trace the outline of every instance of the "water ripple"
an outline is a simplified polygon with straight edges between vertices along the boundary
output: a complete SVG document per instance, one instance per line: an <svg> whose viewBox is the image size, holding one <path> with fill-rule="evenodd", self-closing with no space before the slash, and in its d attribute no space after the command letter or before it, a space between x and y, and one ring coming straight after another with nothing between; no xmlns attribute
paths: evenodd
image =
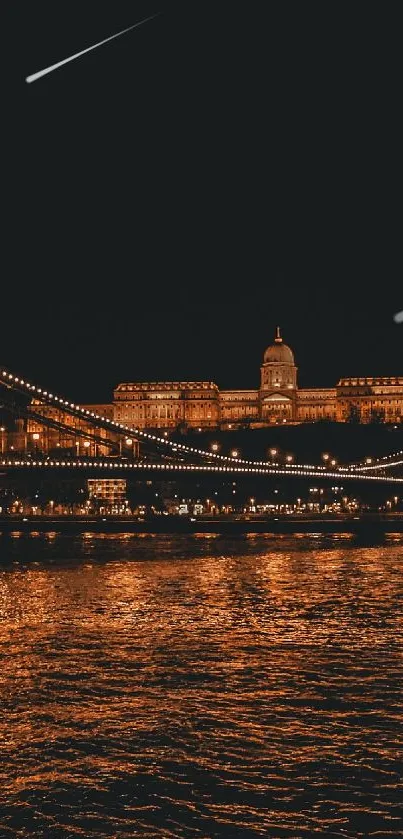
<svg viewBox="0 0 403 839"><path fill-rule="evenodd" d="M282 837L393 837L402 836L403 694L402 636L403 608L402 544L395 537L376 547L360 547L347 538L223 539L92 535L71 539L55 535L2 541L0 551L0 836L45 839L145 837L152 839Z"/></svg>

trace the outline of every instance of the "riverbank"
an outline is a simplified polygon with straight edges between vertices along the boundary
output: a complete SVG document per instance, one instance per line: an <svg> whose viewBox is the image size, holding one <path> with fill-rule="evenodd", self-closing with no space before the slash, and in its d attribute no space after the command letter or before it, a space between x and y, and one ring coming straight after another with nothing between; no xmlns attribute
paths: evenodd
<svg viewBox="0 0 403 839"><path fill-rule="evenodd" d="M61 516L63 517L33 516L28 517L8 516L0 517L0 533L29 531L74 533L78 532L115 533L129 532L134 533L220 533L224 535L233 535L245 533L365 533L370 532L403 533L403 516L390 515L357 517L305 517L235 518L220 516L209 518L205 517L195 519L183 516L156 516L151 519L138 520L128 516L114 517Z"/></svg>

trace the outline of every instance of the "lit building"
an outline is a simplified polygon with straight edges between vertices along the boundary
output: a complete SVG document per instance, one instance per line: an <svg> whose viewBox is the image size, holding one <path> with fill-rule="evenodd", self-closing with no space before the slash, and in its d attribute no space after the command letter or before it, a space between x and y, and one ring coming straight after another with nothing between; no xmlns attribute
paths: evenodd
<svg viewBox="0 0 403 839"><path fill-rule="evenodd" d="M234 428L244 424L255 427L279 423L315 422L321 420L344 422L349 421L368 422L375 421L401 423L403 415L403 377L341 379L335 388L298 388L296 368L293 351L284 343L278 327L274 342L265 351L260 372L260 387L255 390L221 390L212 382L176 382L120 383L114 391L114 419L132 428L146 428L173 429L181 425L191 428Z"/></svg>
<svg viewBox="0 0 403 839"><path fill-rule="evenodd" d="M238 424L242 422L265 424L276 422L295 422L297 418L297 369L292 351L282 340L279 328L277 328L275 342L266 349L260 371L260 388L256 390L250 390L220 391L220 418L221 424Z"/></svg>
<svg viewBox="0 0 403 839"><path fill-rule="evenodd" d="M191 427L217 427L220 421L220 395L217 385L211 382L189 382L178 381L174 382L120 383L114 391L114 420L134 428L175 428L182 424Z"/></svg>
<svg viewBox="0 0 403 839"><path fill-rule="evenodd" d="M23 428L23 420L17 421L22 425L15 434L15 448L33 453L37 450L50 452L56 455L68 451L78 456L95 456L108 454L110 447L101 441L114 437L104 429L97 430L96 435L97 439L93 439L94 430L91 425L86 422L85 418L74 416L63 410L60 406L45 404L37 399L32 399L31 406L33 417L27 420L25 432ZM114 412L113 404L93 404L80 406L96 414L112 420ZM64 428L52 427L50 423L47 427L40 422L40 416L46 416L48 421L61 424ZM119 442L115 434L116 442L115 448L119 451ZM84 437L87 432L88 438ZM78 436L76 432L81 432Z"/></svg>
<svg viewBox="0 0 403 839"><path fill-rule="evenodd" d="M102 479L98 478L96 479L88 479L87 482L89 498L92 503L96 502L106 507L117 507L119 510L124 509L126 500L126 491L127 483L126 479Z"/></svg>

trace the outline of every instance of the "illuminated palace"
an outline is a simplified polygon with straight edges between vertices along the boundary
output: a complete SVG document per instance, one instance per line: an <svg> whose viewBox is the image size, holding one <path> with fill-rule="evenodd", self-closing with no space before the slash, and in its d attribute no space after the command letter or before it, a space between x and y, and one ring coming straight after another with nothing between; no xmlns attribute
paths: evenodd
<svg viewBox="0 0 403 839"><path fill-rule="evenodd" d="M210 428L233 429L242 426L258 427L279 423L303 423L324 420L340 422L353 421L367 423L372 422L401 423L403 416L403 377L360 377L342 378L334 388L297 388L297 370L292 350L283 341L278 327L275 340L265 351L260 371L260 388L248 390L220 390L215 383L208 381L130 382L118 384L114 391L112 403L82 406L100 415L114 420L131 428L172 430L179 428L206 429ZM31 419L24 433L37 438L39 446L44 449L67 445L67 440L58 440L56 431L49 429L45 432L38 421ZM32 406L34 411L57 419L61 408L45 405L35 400ZM92 453L102 449L82 440L77 440L77 453ZM63 421L68 427L75 424L75 419L65 414ZM80 421L82 430L86 422ZM103 438L107 432L100 431Z"/></svg>
<svg viewBox="0 0 403 839"><path fill-rule="evenodd" d="M317 388L299 389L297 385L297 370L292 350L284 343L278 327L274 342L265 351L260 371L260 389L242 390L220 390L215 383L206 381L192 382L178 382L120 383L114 391L113 411L115 420L132 427L170 429L181 425L200 428L218 427L229 429L245 425L256 427L277 423L297 423L324 420L343 422L351 420L367 423L373 421L400 423L403 416L403 377L356 377L340 379L335 388Z"/></svg>

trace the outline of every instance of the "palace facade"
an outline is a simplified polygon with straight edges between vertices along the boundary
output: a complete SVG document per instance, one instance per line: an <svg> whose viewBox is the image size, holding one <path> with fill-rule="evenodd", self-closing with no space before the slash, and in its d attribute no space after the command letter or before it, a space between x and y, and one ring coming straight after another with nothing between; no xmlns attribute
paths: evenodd
<svg viewBox="0 0 403 839"><path fill-rule="evenodd" d="M283 341L278 327L274 341L265 351L260 371L260 387L255 390L220 390L213 381L141 382L120 383L114 391L113 407L115 420L134 428L172 429L179 426L202 429L219 427L229 429L245 425L256 427L281 423L315 422L320 420L400 423L403 417L403 377L357 377L340 379L335 388L315 388L299 389L297 383L297 369L292 350Z"/></svg>

